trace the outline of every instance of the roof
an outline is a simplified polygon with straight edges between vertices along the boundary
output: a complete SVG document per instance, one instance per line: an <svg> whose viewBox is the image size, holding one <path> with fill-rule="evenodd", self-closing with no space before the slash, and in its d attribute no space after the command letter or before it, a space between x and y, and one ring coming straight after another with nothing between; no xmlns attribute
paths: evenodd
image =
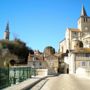
<svg viewBox="0 0 90 90"><path fill-rule="evenodd" d="M90 48L77 48L73 51L71 52L78 53L90 53Z"/></svg>
<svg viewBox="0 0 90 90"><path fill-rule="evenodd" d="M9 32L9 21L6 26L6 30L4 31Z"/></svg>
<svg viewBox="0 0 90 90"><path fill-rule="evenodd" d="M81 12L81 16L87 16L86 10L85 9L83 4Z"/></svg>
<svg viewBox="0 0 90 90"><path fill-rule="evenodd" d="M44 58L43 54L31 54L29 53L28 57L28 61L32 61L33 59L38 60L42 60L43 62Z"/></svg>
<svg viewBox="0 0 90 90"><path fill-rule="evenodd" d="M81 32L80 29L73 28L69 28L67 29L73 32Z"/></svg>
<svg viewBox="0 0 90 90"><path fill-rule="evenodd" d="M65 38L59 42L60 43L66 40L65 39Z"/></svg>

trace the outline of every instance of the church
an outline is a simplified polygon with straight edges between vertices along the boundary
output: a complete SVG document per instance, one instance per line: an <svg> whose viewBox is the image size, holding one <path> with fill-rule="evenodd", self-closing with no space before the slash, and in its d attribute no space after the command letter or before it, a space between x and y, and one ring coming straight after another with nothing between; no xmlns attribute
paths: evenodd
<svg viewBox="0 0 90 90"><path fill-rule="evenodd" d="M90 18L87 14L85 9L83 5L82 7L81 14L77 22L78 24L77 23L77 28L67 28L66 30L65 37L59 44L59 53L61 53L61 55L64 55L63 58L61 56L61 60L63 60L64 64L64 69L65 73L75 74L85 76L90 77Z"/></svg>
<svg viewBox="0 0 90 90"><path fill-rule="evenodd" d="M10 37L9 33L10 35L9 28L9 23L7 23L6 29L4 33L4 38L5 40L9 40L9 35Z"/></svg>

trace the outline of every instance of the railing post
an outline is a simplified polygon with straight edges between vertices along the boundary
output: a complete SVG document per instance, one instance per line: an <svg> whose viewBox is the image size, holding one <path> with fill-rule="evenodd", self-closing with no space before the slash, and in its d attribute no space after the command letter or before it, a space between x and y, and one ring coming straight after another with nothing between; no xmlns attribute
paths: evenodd
<svg viewBox="0 0 90 90"><path fill-rule="evenodd" d="M9 63L7 69L8 67L7 71L8 69L8 86L10 84L9 81Z"/></svg>
<svg viewBox="0 0 90 90"><path fill-rule="evenodd" d="M14 67L14 84L16 84L16 71Z"/></svg>
<svg viewBox="0 0 90 90"><path fill-rule="evenodd" d="M23 77L23 81L24 79L24 67L23 70L23 76L22 74Z"/></svg>
<svg viewBox="0 0 90 90"><path fill-rule="evenodd" d="M21 69L19 67L19 82L21 82L20 77L21 79L20 75L21 77L20 71L21 73Z"/></svg>
<svg viewBox="0 0 90 90"><path fill-rule="evenodd" d="M31 78L31 67L29 67L29 78Z"/></svg>
<svg viewBox="0 0 90 90"><path fill-rule="evenodd" d="M28 77L28 66L26 70L27 72L27 79Z"/></svg>

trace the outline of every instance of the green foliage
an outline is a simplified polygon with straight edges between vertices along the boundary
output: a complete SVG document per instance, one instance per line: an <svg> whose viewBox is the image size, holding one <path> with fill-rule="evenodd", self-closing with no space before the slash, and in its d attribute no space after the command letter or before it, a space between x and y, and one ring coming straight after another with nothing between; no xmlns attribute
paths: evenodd
<svg viewBox="0 0 90 90"><path fill-rule="evenodd" d="M47 54L55 54L55 50L52 46L48 46L44 49L44 53Z"/></svg>
<svg viewBox="0 0 90 90"><path fill-rule="evenodd" d="M20 59L22 59L27 60L28 54L30 51L34 51L33 50L27 47L25 43L18 39L14 41L10 41L4 40L0 41L0 43L2 47L2 49L7 48L9 49L10 53L17 55Z"/></svg>

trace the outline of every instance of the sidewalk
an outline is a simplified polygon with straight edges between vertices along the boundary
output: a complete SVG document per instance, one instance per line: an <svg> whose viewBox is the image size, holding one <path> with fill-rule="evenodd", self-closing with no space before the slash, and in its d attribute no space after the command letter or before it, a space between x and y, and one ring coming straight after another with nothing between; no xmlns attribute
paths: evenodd
<svg viewBox="0 0 90 90"><path fill-rule="evenodd" d="M16 84L12 86L8 87L2 90L27 90L27 89L32 87L37 83L42 80L46 78L48 76L41 77L43 76L37 76L30 78L18 84Z"/></svg>

